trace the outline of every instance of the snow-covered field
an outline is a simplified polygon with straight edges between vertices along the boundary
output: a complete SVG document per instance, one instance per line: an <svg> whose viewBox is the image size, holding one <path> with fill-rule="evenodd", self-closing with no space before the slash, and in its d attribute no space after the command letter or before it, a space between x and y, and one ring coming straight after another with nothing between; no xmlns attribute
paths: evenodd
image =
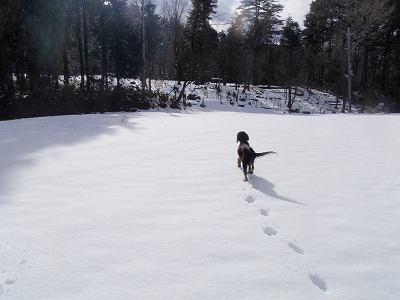
<svg viewBox="0 0 400 300"><path fill-rule="evenodd" d="M0 122L0 299L274 299L400 299L400 143L398 115L293 115L272 113L271 109L232 106L215 101L203 109L195 105L185 111L172 110L38 118ZM236 165L236 132L246 130L255 151L275 150L278 154L258 159L248 182L242 182L243 175Z"/></svg>

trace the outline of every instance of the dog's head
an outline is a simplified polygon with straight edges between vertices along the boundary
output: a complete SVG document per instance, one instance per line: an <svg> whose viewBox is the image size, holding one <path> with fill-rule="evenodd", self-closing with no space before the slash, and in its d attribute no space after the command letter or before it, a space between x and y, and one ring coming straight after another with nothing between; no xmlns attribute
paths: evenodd
<svg viewBox="0 0 400 300"><path fill-rule="evenodd" d="M243 143L248 141L249 139L249 137L246 132L242 131L239 131L237 134L237 142Z"/></svg>

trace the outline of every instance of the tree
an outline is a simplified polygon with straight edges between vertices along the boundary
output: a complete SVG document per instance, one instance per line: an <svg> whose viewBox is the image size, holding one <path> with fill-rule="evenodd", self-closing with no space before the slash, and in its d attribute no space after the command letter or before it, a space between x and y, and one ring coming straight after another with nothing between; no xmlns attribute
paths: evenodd
<svg viewBox="0 0 400 300"><path fill-rule="evenodd" d="M111 33L109 29L111 21L112 13L112 9L108 2L104 0L98 0L97 3L97 8L99 15L99 24L97 36L98 38L98 42L101 48L101 71L100 86L100 90L103 91L108 88L108 54L111 47L110 42L111 37Z"/></svg>
<svg viewBox="0 0 400 300"><path fill-rule="evenodd" d="M187 8L188 0L164 0L163 5L163 18L165 26L163 28L163 41L164 39L163 51L169 53L168 61L169 61L168 65L174 69L175 77L178 81L183 80L184 76L184 67L185 63L183 57L185 47L184 34L184 14ZM169 74L173 75L172 70ZM164 72L163 75L167 75Z"/></svg>
<svg viewBox="0 0 400 300"><path fill-rule="evenodd" d="M82 0L82 19L83 35L84 57L85 66L86 82L86 90L90 92L90 84L91 80L90 75L89 51L89 39L88 18L88 13L90 3L88 2L91 0Z"/></svg>
<svg viewBox="0 0 400 300"><path fill-rule="evenodd" d="M390 69L390 79L388 89L388 94L392 97L393 101L393 106L392 110L395 112L400 112L400 34L400 1L393 0L388 3L393 6L393 12L390 18L388 26L388 32L387 36L391 38L392 46L391 57L392 55L392 63Z"/></svg>
<svg viewBox="0 0 400 300"><path fill-rule="evenodd" d="M252 62L253 84L259 84L259 66L263 64L260 63L262 50L273 43L273 38L279 31L279 26L283 23L279 18L279 14L282 10L283 6L279 4L274 0L242 0L239 8L242 19L245 23L247 30L246 34L247 38L247 43L250 48L252 56Z"/></svg>
<svg viewBox="0 0 400 300"><path fill-rule="evenodd" d="M310 11L306 16L305 22L304 37L305 46L308 54L307 60L308 64L308 85L316 85L321 87L330 86L332 82L325 82L326 67L329 64L334 45L340 47L344 44L345 24L343 10L343 0L316 0L311 3L310 7Z"/></svg>
<svg viewBox="0 0 400 300"><path fill-rule="evenodd" d="M216 7L217 0L191 0L192 4L192 8L189 14L187 25L191 49L196 54L200 54L204 53L205 41L205 31L211 27L209 21L211 18L211 14L216 12L214 10Z"/></svg>
<svg viewBox="0 0 400 300"><path fill-rule="evenodd" d="M292 89L293 79L294 75L298 72L298 68L294 62L293 57L295 51L301 47L301 37L302 33L298 23L293 21L293 20L290 16L286 21L285 25L282 30L281 40L281 44L288 52L287 66L288 82L288 100L287 107L292 110L293 99L292 98Z"/></svg>
<svg viewBox="0 0 400 300"><path fill-rule="evenodd" d="M136 17L136 20L126 13L128 8L126 0L108 0L111 6L112 14L109 27L110 45L110 53L113 64L113 69L117 82L117 86L120 87L122 78L128 76L136 76L139 72L141 64L139 61L141 53L140 48L139 34L140 30L138 29L134 30L134 26L140 26L140 18ZM132 7L133 13L137 13L140 11L138 6L136 5Z"/></svg>
<svg viewBox="0 0 400 300"><path fill-rule="evenodd" d="M14 97L15 89L14 82L12 77L13 71L13 63L16 59L17 52L13 45L17 44L18 38L22 29L23 20L22 19L22 0L12 1L10 0L2 5L0 11L0 98L1 104L0 108L5 109L6 104L13 95ZM1 97L5 94L5 98Z"/></svg>
<svg viewBox="0 0 400 300"><path fill-rule="evenodd" d="M310 84L315 84L321 87L332 89L337 93L342 94L345 80L344 76L347 72L344 63L345 59L340 57L347 55L347 27L351 26L351 46L350 50L352 65L352 73L345 76L351 76L352 86L357 90L361 100L373 90L387 91L392 79L391 67L395 51L396 32L390 29L390 22L393 15L396 2L389 0L380 1L376 0L316 0L311 3L310 10L306 17L305 26L305 42L309 54L308 58L309 66L308 71ZM338 76L340 65L342 69L342 76Z"/></svg>
<svg viewBox="0 0 400 300"><path fill-rule="evenodd" d="M160 16L156 12L156 6L150 0L145 6L145 27L146 35L145 35L147 47L146 56L149 78L149 90L151 90L151 78L154 78L154 65L157 53L160 48L161 38L161 33Z"/></svg>
<svg viewBox="0 0 400 300"><path fill-rule="evenodd" d="M79 59L80 69L80 86L81 90L84 88L85 84L85 67L84 54L84 50L82 34L82 15L81 0L74 0L76 17L76 38L78 46Z"/></svg>
<svg viewBox="0 0 400 300"><path fill-rule="evenodd" d="M191 61L186 64L190 69L186 71L191 80L198 80L203 82L210 77L210 68L215 65L211 62L215 62L217 58L215 53L218 48L218 34L211 26L209 21L211 18L211 14L215 13L215 11L217 0L192 0L192 8L189 14L185 29L185 39L189 42L189 47L185 50L190 52L185 54L185 57Z"/></svg>
<svg viewBox="0 0 400 300"><path fill-rule="evenodd" d="M236 15L233 19L232 23L228 30L226 41L227 45L227 76L226 80L236 83L236 87L240 82L244 81L246 76L243 76L243 74L248 74L249 72L247 59L247 55L245 55L245 38L244 33L243 22L241 16Z"/></svg>

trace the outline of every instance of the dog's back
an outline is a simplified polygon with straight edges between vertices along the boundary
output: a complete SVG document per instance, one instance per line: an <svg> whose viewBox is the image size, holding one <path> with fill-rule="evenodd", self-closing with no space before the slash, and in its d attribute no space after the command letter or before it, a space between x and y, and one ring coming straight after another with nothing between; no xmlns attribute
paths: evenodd
<svg viewBox="0 0 400 300"><path fill-rule="evenodd" d="M255 159L257 154L255 152L252 147L251 148L248 142L243 142L242 144L241 142L238 148L238 155L242 163L243 167L244 168L248 166L251 161Z"/></svg>

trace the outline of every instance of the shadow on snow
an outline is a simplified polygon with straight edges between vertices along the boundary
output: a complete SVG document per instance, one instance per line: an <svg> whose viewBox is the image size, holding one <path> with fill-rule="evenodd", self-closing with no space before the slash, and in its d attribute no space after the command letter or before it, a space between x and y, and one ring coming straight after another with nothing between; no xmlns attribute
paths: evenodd
<svg viewBox="0 0 400 300"><path fill-rule="evenodd" d="M255 189L259 191L267 196L280 200L293 203L300 205L306 205L288 197L279 194L274 190L275 186L274 184L261 177L257 176L253 174L249 178L249 182L252 186Z"/></svg>

